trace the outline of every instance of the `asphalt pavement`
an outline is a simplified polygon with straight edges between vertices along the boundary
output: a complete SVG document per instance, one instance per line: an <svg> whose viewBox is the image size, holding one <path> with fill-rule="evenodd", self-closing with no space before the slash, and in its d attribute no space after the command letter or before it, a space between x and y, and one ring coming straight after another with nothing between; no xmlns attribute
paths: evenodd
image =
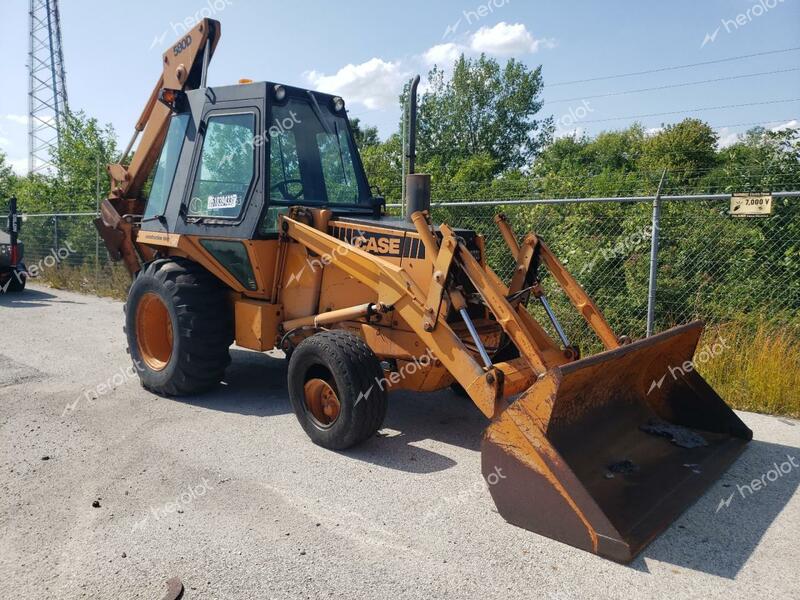
<svg viewBox="0 0 800 600"><path fill-rule="evenodd" d="M384 430L361 446L338 454L312 445L292 414L286 391L284 358L233 348L233 362L224 385L205 395L179 399L162 399L143 389L130 367L122 331L122 302L33 286L23 294L0 297L0 598L162 598L168 578L179 577L185 587L184 599L392 598L514 599L519 598L800 598L800 468L785 469L786 461L800 463L800 422L778 417L739 413L756 436L738 462L632 564L625 567L511 526L498 515L480 473L480 438L487 421L470 402L449 392L392 394Z"/></svg>

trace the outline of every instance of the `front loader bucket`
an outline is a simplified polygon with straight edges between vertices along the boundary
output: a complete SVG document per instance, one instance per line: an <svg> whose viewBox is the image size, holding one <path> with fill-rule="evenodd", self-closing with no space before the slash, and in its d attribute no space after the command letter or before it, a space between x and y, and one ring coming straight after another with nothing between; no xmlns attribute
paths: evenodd
<svg viewBox="0 0 800 600"><path fill-rule="evenodd" d="M753 434L693 368L692 361L704 326L698 321L622 347L551 369L488 426L482 445L482 469L499 512L510 523L620 562L629 562L692 503L733 463ZM725 352L724 344L702 351L714 355Z"/></svg>

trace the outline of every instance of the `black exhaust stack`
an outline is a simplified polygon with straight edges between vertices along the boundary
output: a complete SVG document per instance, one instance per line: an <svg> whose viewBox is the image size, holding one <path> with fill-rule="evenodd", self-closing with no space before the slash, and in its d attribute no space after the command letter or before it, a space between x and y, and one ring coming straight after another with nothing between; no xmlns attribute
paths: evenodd
<svg viewBox="0 0 800 600"><path fill-rule="evenodd" d="M408 154L409 174L415 174L416 151L417 133L417 103L418 105L417 92L418 86L420 82L420 76L416 75L411 83L409 98L409 129Z"/></svg>
<svg viewBox="0 0 800 600"><path fill-rule="evenodd" d="M411 216L414 212L421 211L429 211L431 199L431 176L427 174L410 174L406 177L407 213L407 220L411 223Z"/></svg>
<svg viewBox="0 0 800 600"><path fill-rule="evenodd" d="M416 155L418 107L417 91L421 76L416 75L411 83L409 98L409 133L407 158L409 167L409 173L406 177L406 218L410 222L412 213L419 211L430 211L431 191L431 176L424 174L416 174Z"/></svg>

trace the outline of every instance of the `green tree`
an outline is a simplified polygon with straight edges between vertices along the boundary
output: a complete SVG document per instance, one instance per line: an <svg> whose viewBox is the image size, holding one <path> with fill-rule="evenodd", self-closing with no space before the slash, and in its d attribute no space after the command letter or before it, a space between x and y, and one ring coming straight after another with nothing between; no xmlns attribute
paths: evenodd
<svg viewBox="0 0 800 600"><path fill-rule="evenodd" d="M645 134L643 127L636 123L626 129L615 131L609 131L598 134L590 144L589 151L593 158L596 167L604 171L609 170L629 172L637 169L644 150Z"/></svg>
<svg viewBox="0 0 800 600"><path fill-rule="evenodd" d="M716 171L713 183L720 191L727 192L754 190L772 191L787 190L796 190L800 184L800 129L790 128L774 131L767 130L761 127L756 127L747 132L734 144L722 150L719 155L720 168Z"/></svg>
<svg viewBox="0 0 800 600"><path fill-rule="evenodd" d="M107 164L118 161L116 136L113 127L109 124L101 126L95 118L88 117L81 111L66 116L65 125L62 131L60 145L54 156L54 161L60 174L54 178L54 199L59 210L76 210L94 209L96 193L98 164L100 169L100 194L104 196L109 192L110 182L105 170Z"/></svg>
<svg viewBox="0 0 800 600"><path fill-rule="evenodd" d="M350 119L350 124L353 131L354 138L359 151L363 152L365 149L378 146L381 142L379 135L378 128L374 126L362 126L359 118L355 117Z"/></svg>
<svg viewBox="0 0 800 600"><path fill-rule="evenodd" d="M17 184L17 178L11 166L7 161L6 155L0 150L0 204L4 205L8 198L12 195Z"/></svg>
<svg viewBox="0 0 800 600"><path fill-rule="evenodd" d="M481 154L493 163L492 176L507 170L526 167L552 135L552 119L539 120L535 118L542 108L541 92L543 86L540 66L532 70L523 64L512 59L503 67L496 61L483 55L476 59L469 59L462 55L455 63L452 77L448 78L442 69L435 67L429 74L429 89L421 98L419 109L419 133L418 140L419 160L421 164L437 161L446 167L451 176L468 160Z"/></svg>
<svg viewBox="0 0 800 600"><path fill-rule="evenodd" d="M698 119L686 119L676 124L669 125L654 135L645 139L642 150L642 155L638 162L641 169L649 171L659 171L666 168L670 174L670 180L673 185L688 185L709 173L718 164L717 149L719 138L715 131L706 123Z"/></svg>
<svg viewBox="0 0 800 600"><path fill-rule="evenodd" d="M361 150L362 161L371 186L376 186L389 202L400 200L401 179L400 179L402 159L402 146L400 135L395 133L385 141L375 145L369 145Z"/></svg>
<svg viewBox="0 0 800 600"><path fill-rule="evenodd" d="M15 189L22 209L26 212L63 212L95 210L99 167L100 196L108 195L110 183L105 167L118 159L115 133L111 125L100 126L96 119L87 117L82 111L67 115L62 129L60 146L54 151L52 158L58 173L30 175L17 180Z"/></svg>
<svg viewBox="0 0 800 600"><path fill-rule="evenodd" d="M594 138L571 136L559 138L545 148L534 163L531 173L540 194L550 197L585 196L610 196L632 194L652 193L652 182L641 176L639 163L643 150L645 135L643 128L637 123L626 129L601 133Z"/></svg>

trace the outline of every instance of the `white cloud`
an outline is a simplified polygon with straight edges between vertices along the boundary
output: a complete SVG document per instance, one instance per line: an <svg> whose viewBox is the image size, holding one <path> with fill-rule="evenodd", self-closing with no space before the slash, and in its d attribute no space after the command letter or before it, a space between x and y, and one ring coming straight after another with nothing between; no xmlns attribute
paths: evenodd
<svg viewBox="0 0 800 600"><path fill-rule="evenodd" d="M796 118L785 123L779 125L775 127L771 128L771 131L776 132L781 131L787 129L791 129L800 127L800 122Z"/></svg>
<svg viewBox="0 0 800 600"><path fill-rule="evenodd" d="M410 77L410 73L406 71L400 62L388 62L376 57L358 65L348 64L333 75L326 75L315 71L307 72L306 77L315 88L323 92L339 94L350 103L359 103L372 110L385 108L396 103L403 84Z"/></svg>
<svg viewBox="0 0 800 600"><path fill-rule="evenodd" d="M435 64L448 70L463 53L471 57L481 52L493 56L517 56L536 52L541 48L552 48L556 44L550 39L535 39L523 24L510 24L502 22L492 27L483 27L473 34L465 34L460 41L447 42L435 45L420 54L396 60L386 60L377 56L361 64L348 64L332 74L310 71L303 74L311 86L321 91L340 95L350 104L361 104L369 110L381 110L396 106L398 97L404 85L414 73L423 72ZM423 79L421 86L424 91L428 82Z"/></svg>
<svg viewBox="0 0 800 600"><path fill-rule="evenodd" d="M0 136L0 148L6 148L11 146L14 144L8 138Z"/></svg>
<svg viewBox="0 0 800 600"><path fill-rule="evenodd" d="M423 58L427 65L432 65L436 64L451 66L468 48L452 42L437 45L432 47L423 54Z"/></svg>
<svg viewBox="0 0 800 600"><path fill-rule="evenodd" d="M719 138L718 143L718 147L722 149L730 146L738 142L740 138L740 134L726 127L722 128L718 132Z"/></svg>
<svg viewBox="0 0 800 600"><path fill-rule="evenodd" d="M554 40L544 39L537 39L529 32L524 24L509 24L505 22L501 22L492 27L483 26L471 37L470 46L473 51L502 56L506 56L533 53L537 52L541 47L550 48L555 46Z"/></svg>
<svg viewBox="0 0 800 600"><path fill-rule="evenodd" d="M528 30L524 24L509 24L505 22L501 22L491 27L485 26L473 34L467 36L462 43L450 42L435 45L422 54L422 59L427 66L436 64L446 68L450 66L459 58L461 54L472 55L483 53L494 56L517 56L536 52L541 48L555 48L555 42L550 39L536 39Z"/></svg>
<svg viewBox="0 0 800 600"><path fill-rule="evenodd" d="M6 114L2 118L9 121L22 125L27 125L28 121L28 115Z"/></svg>

